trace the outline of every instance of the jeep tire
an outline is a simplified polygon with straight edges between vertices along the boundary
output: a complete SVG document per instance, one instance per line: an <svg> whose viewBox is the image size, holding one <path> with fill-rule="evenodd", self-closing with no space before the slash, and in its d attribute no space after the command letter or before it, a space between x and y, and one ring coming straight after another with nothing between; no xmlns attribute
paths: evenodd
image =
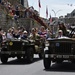
<svg viewBox="0 0 75 75"><path fill-rule="evenodd" d="M8 56L3 54L1 54L1 62L5 64L5 62L6 64L8 60Z"/></svg>
<svg viewBox="0 0 75 75"><path fill-rule="evenodd" d="M48 54L48 50L46 50L44 54L44 58L43 61L45 69L49 69L51 64L51 61L49 57L47 58L46 59L45 55Z"/></svg>
<svg viewBox="0 0 75 75"><path fill-rule="evenodd" d="M34 62L33 61L34 53L33 48L28 48L27 51L27 61L30 63Z"/></svg>

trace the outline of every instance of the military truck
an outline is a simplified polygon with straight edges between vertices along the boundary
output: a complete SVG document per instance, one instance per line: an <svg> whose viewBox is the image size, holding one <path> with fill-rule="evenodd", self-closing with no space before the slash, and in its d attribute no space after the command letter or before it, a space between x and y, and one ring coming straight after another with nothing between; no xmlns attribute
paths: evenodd
<svg viewBox="0 0 75 75"><path fill-rule="evenodd" d="M17 57L18 59L25 58L26 58L28 62L33 62L34 53L35 54L39 54L39 57L42 58L44 54L44 47L42 43L40 42L42 41L37 40L38 41L39 45L37 44L36 40L29 40L27 39L28 40L18 39L7 39L6 41L2 43L1 54L1 61L2 63L6 63L8 60L8 58L13 57Z"/></svg>

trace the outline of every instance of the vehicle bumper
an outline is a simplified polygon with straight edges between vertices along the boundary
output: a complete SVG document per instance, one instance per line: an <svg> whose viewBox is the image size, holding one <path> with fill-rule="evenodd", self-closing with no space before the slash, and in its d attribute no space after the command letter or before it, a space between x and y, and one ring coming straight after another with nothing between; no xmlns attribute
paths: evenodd
<svg viewBox="0 0 75 75"><path fill-rule="evenodd" d="M14 55L15 53L15 55L20 54L25 54L25 51L1 51L1 55L2 54Z"/></svg>
<svg viewBox="0 0 75 75"><path fill-rule="evenodd" d="M51 54L45 54L45 58L58 59L75 59L75 55L63 55Z"/></svg>

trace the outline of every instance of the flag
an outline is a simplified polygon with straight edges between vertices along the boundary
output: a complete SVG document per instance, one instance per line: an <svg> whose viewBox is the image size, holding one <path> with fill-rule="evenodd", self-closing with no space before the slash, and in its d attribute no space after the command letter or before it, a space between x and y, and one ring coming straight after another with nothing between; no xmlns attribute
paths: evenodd
<svg viewBox="0 0 75 75"><path fill-rule="evenodd" d="M41 9L41 5L40 0L38 0L39 9L40 7Z"/></svg>
<svg viewBox="0 0 75 75"><path fill-rule="evenodd" d="M51 24L52 21L52 18L50 13L50 20L49 18Z"/></svg>
<svg viewBox="0 0 75 75"><path fill-rule="evenodd" d="M46 18L48 18L48 7L46 5Z"/></svg>

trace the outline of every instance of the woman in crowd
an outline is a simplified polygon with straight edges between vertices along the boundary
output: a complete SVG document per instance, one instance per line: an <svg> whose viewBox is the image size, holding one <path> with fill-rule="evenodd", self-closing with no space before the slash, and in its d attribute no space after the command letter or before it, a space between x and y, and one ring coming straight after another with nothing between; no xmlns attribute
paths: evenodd
<svg viewBox="0 0 75 75"><path fill-rule="evenodd" d="M62 30L63 34L63 36L66 36L67 34L67 30L63 22L59 23L59 30Z"/></svg>

